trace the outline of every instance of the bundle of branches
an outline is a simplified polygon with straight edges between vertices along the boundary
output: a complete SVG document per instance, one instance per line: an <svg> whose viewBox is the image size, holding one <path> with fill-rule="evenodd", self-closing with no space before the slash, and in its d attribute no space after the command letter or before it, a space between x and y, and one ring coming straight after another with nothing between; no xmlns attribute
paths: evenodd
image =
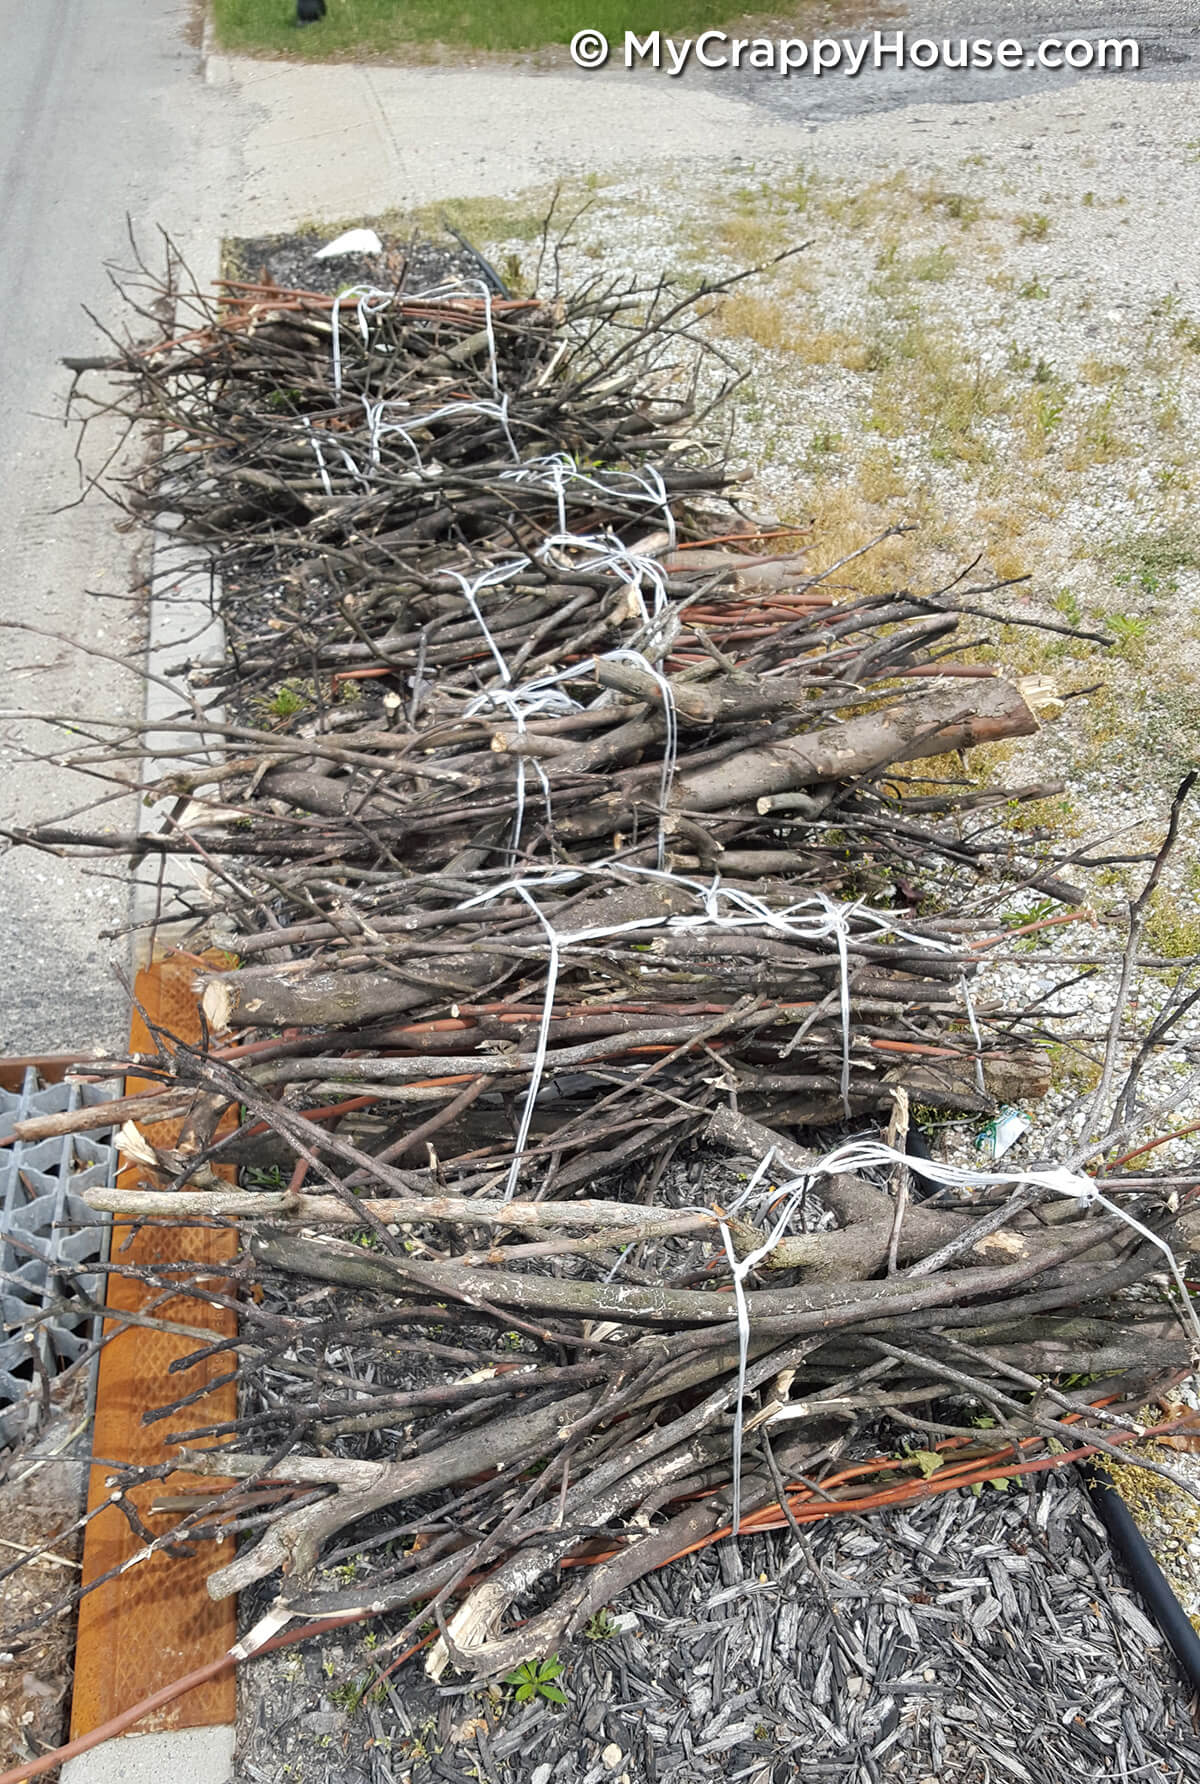
<svg viewBox="0 0 1200 1784"><path fill-rule="evenodd" d="M1113 1449L1134 1427L1042 1382L1056 1371L1122 1376L1125 1397L1187 1363L1187 1342L1153 1305L1133 1315L1114 1298L1161 1263L1168 1213L1095 1205L1078 1177L1036 1176L984 1204L912 1206L899 1152L814 1159L795 1136L876 1115L903 1134L908 1097L969 1114L1042 1094L1049 1077L1033 1016L972 994L998 886L1027 883L1072 900L1039 836L1019 836L985 811L1053 789L974 794L960 778L914 782L903 765L1034 731L1053 694L948 654L963 614L992 616L980 588L854 599L725 499L727 467L697 440L699 391L727 382L685 301L597 283L568 300L504 302L473 292L191 295L194 329L117 356L125 414L162 431L149 479L126 497L142 514L172 510L218 572L228 657L192 667L177 715L146 732L75 717L71 764L120 783L153 750L143 789L167 805L161 828L132 837L49 824L18 839L45 848L189 856L205 877L175 903L235 964L197 963L212 1044L136 1062L163 1089L52 1122L124 1120L123 1147L163 1189L93 1195L94 1205L134 1215L246 1221L244 1359L246 1407L235 1423L177 1431L180 1442L221 1445L203 1464L245 1483L187 1512L182 1529L268 1527L258 1544L212 1576L218 1594L287 1567L291 1610L441 1605L470 1586L438 1653L484 1673L553 1646L631 1579L774 1502L789 1519L844 1500L845 1479L821 1484L853 1432L879 1420L953 1441L969 1406L986 1409L1016 1466L1045 1465L1021 1443ZM388 1511L386 1534L422 1542L349 1596L313 1592L314 1567L384 1540L367 1519ZM278 1189L230 1191L214 1170L229 1160L284 1167ZM155 1149L136 1123L176 1112L178 1143ZM298 1311L285 1284L296 1276L328 1286L314 1313ZM608 1554L584 1583L558 1588L560 1566ZM690 1167L708 1157L715 1174L699 1207ZM233 1136L215 1137L229 1106L245 1112ZM512 1606L535 1611L518 1633L503 1633Z"/></svg>

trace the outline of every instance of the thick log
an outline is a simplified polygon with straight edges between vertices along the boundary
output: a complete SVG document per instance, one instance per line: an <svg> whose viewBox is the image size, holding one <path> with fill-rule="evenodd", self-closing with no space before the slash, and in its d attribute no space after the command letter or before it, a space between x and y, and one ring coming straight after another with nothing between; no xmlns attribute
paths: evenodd
<svg viewBox="0 0 1200 1784"><path fill-rule="evenodd" d="M673 786L672 807L690 813L756 809L758 799L822 783L866 778L887 767L923 757L970 749L982 744L1035 734L1040 720L1020 687L999 678L970 684L970 695L950 684L922 693L921 697L810 732L747 749L709 766L679 773ZM636 789L620 785L609 794L563 816L558 830L565 839L593 837L631 824L635 814Z"/></svg>
<svg viewBox="0 0 1200 1784"><path fill-rule="evenodd" d="M443 992L448 1001L469 1001L471 993L487 986L508 963L509 956L494 952L482 941L445 956L413 955L411 981L382 971L349 973L309 967L251 967L201 979L204 1017L214 1031L243 1026L288 1026L336 1028L359 1026L430 1005L431 993ZM625 887L604 898L583 900L571 914L571 928L584 929L596 923L614 927L633 921L651 923L694 906L695 900L686 890L656 883ZM545 946L544 932L535 924L512 935L514 945ZM486 927L492 920L485 906L474 917Z"/></svg>

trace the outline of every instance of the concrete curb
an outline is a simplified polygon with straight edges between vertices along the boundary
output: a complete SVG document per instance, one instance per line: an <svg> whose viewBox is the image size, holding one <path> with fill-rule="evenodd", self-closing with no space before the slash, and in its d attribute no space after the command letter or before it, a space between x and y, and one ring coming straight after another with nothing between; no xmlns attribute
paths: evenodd
<svg viewBox="0 0 1200 1784"><path fill-rule="evenodd" d="M121 1737L67 1762L61 1770L62 1784L162 1784L166 1781L191 1784L229 1784L233 1771L235 1728L227 1725Z"/></svg>

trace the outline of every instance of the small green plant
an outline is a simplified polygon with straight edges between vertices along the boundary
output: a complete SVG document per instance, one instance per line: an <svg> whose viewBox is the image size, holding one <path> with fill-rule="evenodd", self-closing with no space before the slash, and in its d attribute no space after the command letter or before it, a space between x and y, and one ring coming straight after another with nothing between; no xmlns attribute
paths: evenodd
<svg viewBox="0 0 1200 1784"><path fill-rule="evenodd" d="M1058 907L1055 900L1049 898L1038 901L1027 909L1011 909L1001 914L1000 921L1006 928L1020 930L1033 923L1039 923L1055 913ZM1033 934L1017 937L1014 942L1015 947L1024 950L1035 949L1043 944L1043 937L1038 931Z"/></svg>
<svg viewBox="0 0 1200 1784"><path fill-rule="evenodd" d="M1039 435L1047 436L1057 428L1062 419L1066 407L1062 395L1042 389L1038 391L1034 400L1032 417L1034 426Z"/></svg>
<svg viewBox="0 0 1200 1784"><path fill-rule="evenodd" d="M505 1683L513 1687L516 1702L520 1703L540 1698L553 1704L566 1705L567 1695L555 1681L561 1676L563 1670L561 1662L554 1655L544 1660L526 1660L505 1677Z"/></svg>
<svg viewBox="0 0 1200 1784"><path fill-rule="evenodd" d="M973 223L981 217L983 206L979 199L961 193L953 192L940 195L935 201L945 212L948 216L965 225Z"/></svg>
<svg viewBox="0 0 1200 1784"><path fill-rule="evenodd" d="M1018 215L1016 220L1020 239L1024 241L1029 240L1044 240L1050 229L1050 218L1044 213L1027 214Z"/></svg>
<svg viewBox="0 0 1200 1784"><path fill-rule="evenodd" d="M1121 654L1135 658L1140 652L1140 647L1149 630L1151 620L1142 616L1122 614L1107 615L1106 626L1116 641Z"/></svg>
<svg viewBox="0 0 1200 1784"><path fill-rule="evenodd" d="M282 1190L285 1186L285 1177L281 1167L274 1166L269 1168L255 1167L247 1167L242 1174L242 1187L264 1191Z"/></svg>
<svg viewBox="0 0 1200 1784"><path fill-rule="evenodd" d="M1018 297L1028 300L1042 300L1048 298L1050 294L1048 287L1035 276L1024 282L1017 290Z"/></svg>
<svg viewBox="0 0 1200 1784"><path fill-rule="evenodd" d="M587 1623L583 1632L587 1639L593 1641L607 1640L616 1633L616 1626L613 1619L607 1609L601 1608Z"/></svg>
<svg viewBox="0 0 1200 1784"><path fill-rule="evenodd" d="M1072 626L1081 627L1084 617L1084 613L1080 602L1069 588L1062 588L1054 598L1052 605Z"/></svg>
<svg viewBox="0 0 1200 1784"><path fill-rule="evenodd" d="M305 697L294 683L285 682L279 686L272 697L266 704L266 710L270 715L281 719L293 716L304 710L307 702Z"/></svg>
<svg viewBox="0 0 1200 1784"><path fill-rule="evenodd" d="M325 1694L330 1702L352 1716L357 1714L364 1701L379 1702L386 1694L386 1689L368 1672L358 1679L327 1687Z"/></svg>

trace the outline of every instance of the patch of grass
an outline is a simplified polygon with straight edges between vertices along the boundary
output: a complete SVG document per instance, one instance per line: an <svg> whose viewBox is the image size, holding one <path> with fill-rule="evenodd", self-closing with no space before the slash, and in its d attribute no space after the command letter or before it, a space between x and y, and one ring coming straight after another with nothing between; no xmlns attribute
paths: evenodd
<svg viewBox="0 0 1200 1784"><path fill-rule="evenodd" d="M1078 1094L1084 1094L1096 1088L1101 1081L1102 1066L1080 1049L1077 1044L1044 1041L1040 1044L1050 1059L1053 1083L1060 1087L1068 1087Z"/></svg>
<svg viewBox="0 0 1200 1784"><path fill-rule="evenodd" d="M1094 357L1089 357L1083 361L1080 367L1080 375L1084 382L1091 386L1096 387L1121 381L1126 376L1126 368L1118 362L1101 360Z"/></svg>
<svg viewBox="0 0 1200 1784"><path fill-rule="evenodd" d="M1140 661L1144 654L1144 642L1151 625L1148 617L1117 613L1106 615L1106 628L1116 641L1118 652L1129 660Z"/></svg>
<svg viewBox="0 0 1200 1784"><path fill-rule="evenodd" d="M882 445L864 452L858 468L858 486L864 498L869 502L881 505L896 504L907 494L908 484L890 449Z"/></svg>
<svg viewBox="0 0 1200 1784"><path fill-rule="evenodd" d="M474 242L492 242L505 241L534 242L541 236L550 207L554 200L552 193L515 201L499 198L459 198L417 209L406 219L407 227L417 226L433 234L440 233L444 217ZM578 211L586 196L583 192L569 194L559 194L554 214L563 222ZM381 225L387 230L389 220L386 216Z"/></svg>
<svg viewBox="0 0 1200 1784"><path fill-rule="evenodd" d="M1019 236L1022 241L1045 239L1050 230L1050 218L1044 213L1026 214L1017 216L1016 220Z"/></svg>
<svg viewBox="0 0 1200 1784"><path fill-rule="evenodd" d="M463 45L493 51L513 51L569 42L575 32L585 27L601 30L613 42L619 42L626 30L681 35L738 18L740 8L707 0L502 0L394 0L335 0L323 21L300 30L295 26L292 0L213 0L217 39L225 49L252 53L285 54L320 60L392 56L415 44Z"/></svg>
<svg viewBox="0 0 1200 1784"><path fill-rule="evenodd" d="M1175 595L1178 591L1178 575L1180 571L1200 571L1200 538L1188 528L1171 527L1156 533L1138 535L1120 542L1109 550L1108 557L1113 569L1113 580L1119 587L1129 587L1152 599L1161 595Z"/></svg>
<svg viewBox="0 0 1200 1784"><path fill-rule="evenodd" d="M787 245L787 226L784 219L772 213L760 199L753 198L714 221L709 245L715 245L731 258L747 264L766 260Z"/></svg>
<svg viewBox="0 0 1200 1784"><path fill-rule="evenodd" d="M1170 435L1176 434L1179 430L1182 420L1182 402L1178 390L1172 386L1164 386L1160 390L1154 400L1152 408L1154 422L1159 432Z"/></svg>
<svg viewBox="0 0 1200 1784"><path fill-rule="evenodd" d="M921 249L906 255L900 254L898 238L892 236L884 245L877 259L877 271L879 275L874 287L877 292L885 292L888 288L915 282L927 283L944 281L952 277L955 269L955 259L946 245Z"/></svg>
<svg viewBox="0 0 1200 1784"><path fill-rule="evenodd" d="M894 507L877 504L866 498L852 477L837 462L804 487L797 514L783 514L783 520L814 521L813 570L820 572L873 540L897 515ZM925 547L918 543L915 531L890 537L858 561L847 575L864 594L875 594L914 584ZM908 496L904 506L904 519L921 518L921 508Z"/></svg>
<svg viewBox="0 0 1200 1784"><path fill-rule="evenodd" d="M836 364L852 371L871 369L872 345L847 328L829 328L816 323L792 300L739 289L721 302L714 319L723 335L750 340L764 349L784 352L809 365Z"/></svg>
<svg viewBox="0 0 1200 1784"><path fill-rule="evenodd" d="M1193 903L1185 904L1170 891L1160 886L1153 894L1145 930L1146 945L1154 953L1166 958L1177 959L1200 955L1200 912Z"/></svg>
<svg viewBox="0 0 1200 1784"><path fill-rule="evenodd" d="M930 188L922 196L922 202L927 209L940 209L945 216L954 220L966 227L976 222L983 214L983 204L980 199L958 192Z"/></svg>
<svg viewBox="0 0 1200 1784"><path fill-rule="evenodd" d="M1052 606L1073 626L1082 628L1084 621L1084 611L1077 597L1069 588L1064 587L1053 599Z"/></svg>
<svg viewBox="0 0 1200 1784"><path fill-rule="evenodd" d="M839 454L844 448L844 437L840 432L830 429L821 429L813 434L809 443L809 454L821 457Z"/></svg>
<svg viewBox="0 0 1200 1784"><path fill-rule="evenodd" d="M1129 441L1120 431L1114 418L1115 393L1083 415L1077 427L1066 460L1067 467L1074 471L1083 471L1093 466L1110 463L1128 454L1132 450Z"/></svg>
<svg viewBox="0 0 1200 1784"><path fill-rule="evenodd" d="M894 344L894 353L879 376L871 418L873 430L891 438L914 434L923 436L934 462L977 462L987 457L987 446L980 433L980 424L1003 410L1005 400L996 380L981 365L968 359L952 334L913 321Z"/></svg>
<svg viewBox="0 0 1200 1784"><path fill-rule="evenodd" d="M1200 352L1200 324L1186 316L1176 317L1171 330L1184 349L1191 352Z"/></svg>
<svg viewBox="0 0 1200 1784"><path fill-rule="evenodd" d="M1027 448L1036 455L1045 454L1066 414L1067 394L1065 387L1051 374L1047 377L1038 377L1046 362L1040 360L1034 373L1035 385L1025 394L1020 411L1020 421L1024 431Z"/></svg>
<svg viewBox="0 0 1200 1784"><path fill-rule="evenodd" d="M843 188L826 191L821 199L821 207L829 221L851 233L856 233L870 229L884 218L894 218L897 211L897 199L908 184L906 171L900 170L893 174L860 187Z"/></svg>

